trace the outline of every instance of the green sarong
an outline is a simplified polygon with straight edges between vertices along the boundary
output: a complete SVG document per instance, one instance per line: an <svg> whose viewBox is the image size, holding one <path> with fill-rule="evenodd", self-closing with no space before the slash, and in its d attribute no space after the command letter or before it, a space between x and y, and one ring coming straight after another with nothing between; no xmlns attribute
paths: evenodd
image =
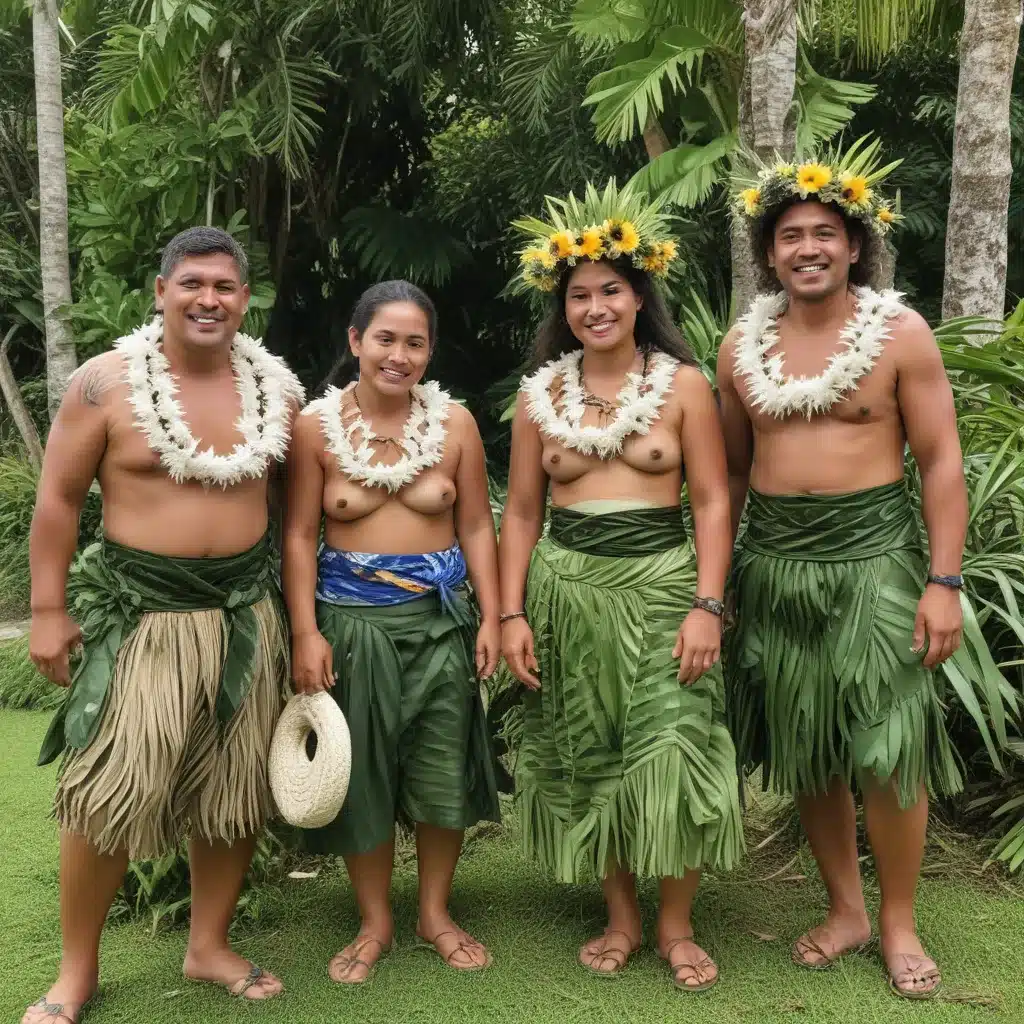
<svg viewBox="0 0 1024 1024"><path fill-rule="evenodd" d="M321 633L333 647L337 680L331 691L345 716L351 737L352 770L346 799L338 817L329 826L305 832L310 850L348 855L369 852L388 840L398 819L407 825L421 823L461 830L481 820L501 821L488 728L474 662L476 622L465 589L455 590L452 607L446 609L437 593L398 604L379 606L317 602L317 620Z"/></svg>
<svg viewBox="0 0 1024 1024"><path fill-rule="evenodd" d="M225 728L241 707L251 686L259 635L257 617L252 606L277 590L273 550L267 536L249 550L234 556L207 558L176 558L127 547L107 539L86 547L70 571L68 592L72 613L82 628L84 653L65 701L54 716L42 745L38 764L48 764L68 748L80 750L87 747L97 733L105 708L119 652L146 612L176 612L223 609L225 632L224 656L216 707L218 721Z"/></svg>
<svg viewBox="0 0 1024 1024"><path fill-rule="evenodd" d="M677 681L679 662L671 656L680 624L690 610L696 582L694 555L686 539L680 507L589 514L553 508L549 533L534 550L527 583L527 610L540 669L541 689L524 695L523 741L515 769L526 851L563 882L603 878L612 863L645 877L681 877L686 870L704 867L727 870L742 856L743 846L734 749L724 723L723 683L718 665L690 687Z"/></svg>
<svg viewBox="0 0 1024 1024"><path fill-rule="evenodd" d="M944 724L945 679L949 678L964 698L977 702L968 680L981 678L988 687L999 677L968 606L965 610L964 646L943 666L946 674L929 672L922 665L923 654L911 652L915 616L927 575L917 518L905 485L900 482L853 493L823 496L770 496L749 492L747 532L734 566L738 624L727 639L726 671L729 682L729 725L743 767L762 766L764 786L789 794L822 793L835 777L852 783L864 774L895 782L902 807L916 802L922 782L931 794L960 792L964 781ZM1000 731L999 683L995 681L996 732Z"/></svg>

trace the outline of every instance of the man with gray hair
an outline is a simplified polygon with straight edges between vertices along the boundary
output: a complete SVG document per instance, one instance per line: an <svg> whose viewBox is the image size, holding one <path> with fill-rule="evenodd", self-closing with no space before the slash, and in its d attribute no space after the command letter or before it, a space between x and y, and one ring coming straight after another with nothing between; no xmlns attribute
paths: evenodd
<svg viewBox="0 0 1024 1024"><path fill-rule="evenodd" d="M165 855L188 837L192 891L191 925L183 973L251 1000L279 994L281 982L232 951L226 935L258 835L271 809L266 762L288 672L287 644L268 533L268 484L275 463L284 461L303 388L282 360L239 330L250 296L245 253L229 234L213 228L192 228L167 244L155 288L157 317L82 366L72 378L49 435L31 530L32 614L29 654L41 672L69 692L42 745L41 765L63 756L54 805L60 829L62 957L58 981L23 1015L22 1024L76 1024L98 983L98 950L102 927L129 860ZM104 537L81 554L73 567L80 511L94 477L102 490ZM83 643L84 653L72 679L69 656Z"/></svg>

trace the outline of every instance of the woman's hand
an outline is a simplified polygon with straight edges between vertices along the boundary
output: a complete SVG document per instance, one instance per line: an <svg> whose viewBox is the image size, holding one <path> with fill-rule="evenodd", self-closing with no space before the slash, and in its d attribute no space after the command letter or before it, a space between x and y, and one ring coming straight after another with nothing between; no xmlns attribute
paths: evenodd
<svg viewBox="0 0 1024 1024"><path fill-rule="evenodd" d="M691 685L704 673L713 667L719 661L721 646L722 624L720 617L702 609L696 608L689 612L680 627L672 656L680 659L678 678L683 685Z"/></svg>
<svg viewBox="0 0 1024 1024"><path fill-rule="evenodd" d="M541 682L537 674L539 666L534 655L534 643L532 631L525 618L514 618L506 621L501 627L501 641L502 653L513 675L529 689L536 690L540 688Z"/></svg>
<svg viewBox="0 0 1024 1024"><path fill-rule="evenodd" d="M333 649L318 630L292 637L292 676L297 693L312 694L325 691L333 687L337 678L333 668Z"/></svg>
<svg viewBox="0 0 1024 1024"><path fill-rule="evenodd" d="M475 659L478 678L483 679L489 678L495 672L501 652L501 627L499 622L492 620L482 620L476 637Z"/></svg>

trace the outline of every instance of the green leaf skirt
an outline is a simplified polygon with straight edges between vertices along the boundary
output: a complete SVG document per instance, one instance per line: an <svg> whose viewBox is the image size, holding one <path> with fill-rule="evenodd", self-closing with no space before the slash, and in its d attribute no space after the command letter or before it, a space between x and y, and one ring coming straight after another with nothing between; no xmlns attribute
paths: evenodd
<svg viewBox="0 0 1024 1024"><path fill-rule="evenodd" d="M960 767L945 728L945 700L951 690L959 696L982 730L993 757L997 759L989 727L1005 742L1002 681L965 599L964 645L939 673L924 669L921 654L911 651L916 610L927 576L920 529L906 486L901 482L847 494L822 496L767 496L751 490L747 506L748 529L734 568L738 623L727 638L728 722L743 768L762 767L764 786L789 794L823 792L835 777L852 783L866 775L895 784L902 807L916 802L923 782L930 793L953 794L964 787Z"/></svg>
<svg viewBox="0 0 1024 1024"><path fill-rule="evenodd" d="M730 869L743 854L743 842L734 749L725 725L723 682L718 665L689 688L677 681L678 661L671 656L679 627L690 608L696 581L695 559L682 524L678 506L589 515L554 508L550 533L535 548L528 577L527 608L540 669L541 689L524 696L524 737L515 769L526 851L558 879L569 883L602 877L616 863L642 877L678 877L693 868Z"/></svg>

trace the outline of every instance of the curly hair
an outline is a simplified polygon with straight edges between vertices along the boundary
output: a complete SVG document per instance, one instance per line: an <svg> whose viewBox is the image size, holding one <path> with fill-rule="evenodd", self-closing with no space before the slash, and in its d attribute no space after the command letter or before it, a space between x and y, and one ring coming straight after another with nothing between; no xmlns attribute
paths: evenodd
<svg viewBox="0 0 1024 1024"><path fill-rule="evenodd" d="M641 308L637 311L634 334L637 347L644 352L659 350L673 357L685 365L697 365L696 359L672 318L664 298L649 273L635 268L628 257L621 257L615 260L603 259L599 262L605 263L629 283L633 290L643 300ZM565 316L566 294L574 268L569 267L563 271L551 296L548 312L538 329L532 347L532 369L536 369L568 352L582 348L582 344L572 331Z"/></svg>
<svg viewBox="0 0 1024 1024"><path fill-rule="evenodd" d="M849 278L850 285L870 287L875 290L881 290L887 285L884 280L886 240L868 227L859 219L851 216L834 203L820 203L835 212L842 219L848 238L861 243L858 261L850 265ZM757 289L762 292L781 292L782 287L773 268L768 265L768 249L773 245L776 226L782 215L797 204L821 201L813 197L805 199L795 196L774 208L757 221L747 221L747 231L757 274Z"/></svg>

